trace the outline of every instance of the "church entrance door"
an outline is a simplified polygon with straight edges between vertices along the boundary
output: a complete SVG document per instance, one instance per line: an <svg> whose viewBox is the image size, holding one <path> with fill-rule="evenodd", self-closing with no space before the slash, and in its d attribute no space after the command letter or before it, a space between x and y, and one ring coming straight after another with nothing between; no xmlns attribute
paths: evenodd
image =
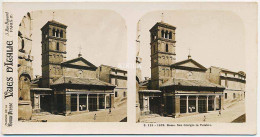
<svg viewBox="0 0 260 137"><path fill-rule="evenodd" d="M50 109L51 103L50 105L51 101L51 95L40 95L40 104L41 112L51 112L51 107Z"/></svg>
<svg viewBox="0 0 260 137"><path fill-rule="evenodd" d="M150 108L150 113L153 114L159 114L159 112L160 98L158 97L150 97L149 100L150 106L149 104Z"/></svg>
<svg viewBox="0 0 260 137"><path fill-rule="evenodd" d="M205 113L206 111L206 105L207 97L206 96L202 96L197 99L199 99L198 101L199 105L198 103L199 110L198 108L199 113Z"/></svg>
<svg viewBox="0 0 260 137"><path fill-rule="evenodd" d="M166 111L168 115L172 115L173 113L173 105L174 107L173 102L173 97L171 96L166 96ZM158 102L158 104L159 104L159 103Z"/></svg>

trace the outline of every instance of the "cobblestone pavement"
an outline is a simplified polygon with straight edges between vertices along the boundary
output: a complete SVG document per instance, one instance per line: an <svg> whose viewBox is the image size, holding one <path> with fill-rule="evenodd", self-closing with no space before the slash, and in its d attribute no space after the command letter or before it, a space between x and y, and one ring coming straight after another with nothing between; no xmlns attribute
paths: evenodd
<svg viewBox="0 0 260 137"><path fill-rule="evenodd" d="M244 101L240 101L235 104L232 105L224 110L221 111L221 115L219 115L219 111L214 111L216 112L211 111L207 113L202 113L186 116L185 116L178 118L166 117L162 117L158 115L151 115L141 116L140 121L142 123L172 123L177 122L182 123L180 122L187 123L192 123L197 122L202 123L200 122L211 123L230 123L237 118L244 114L245 114L245 105ZM205 122L204 120L204 116L206 117Z"/></svg>
<svg viewBox="0 0 260 137"><path fill-rule="evenodd" d="M111 110L111 112L109 115L109 109L105 110L101 110L92 112L85 112L78 114L73 114L68 116L58 115L49 114L43 115L35 115L32 117L32 121L38 121L47 120L47 122L118 122L126 118L127 114L127 109L126 100L125 103L124 103L117 107ZM96 113L96 118L94 121L94 116Z"/></svg>

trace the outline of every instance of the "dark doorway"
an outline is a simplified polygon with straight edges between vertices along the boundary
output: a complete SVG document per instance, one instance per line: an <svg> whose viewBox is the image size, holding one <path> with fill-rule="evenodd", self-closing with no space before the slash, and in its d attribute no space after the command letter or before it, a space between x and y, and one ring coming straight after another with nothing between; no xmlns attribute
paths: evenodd
<svg viewBox="0 0 260 137"><path fill-rule="evenodd" d="M202 96L198 98L199 100L198 101L199 105L198 103L199 108L199 110L198 108L199 113L205 113L206 111L206 99L207 97Z"/></svg>
<svg viewBox="0 0 260 137"><path fill-rule="evenodd" d="M104 95L99 95L99 109L105 109L105 100Z"/></svg>
<svg viewBox="0 0 260 137"><path fill-rule="evenodd" d="M64 100L65 96L60 94L57 94L56 96L57 100L56 104L57 102L57 112L59 113L63 113L64 109L65 111L65 107Z"/></svg>
<svg viewBox="0 0 260 137"><path fill-rule="evenodd" d="M97 95L91 95L90 93L89 98L89 111L96 111L97 109Z"/></svg>
<svg viewBox="0 0 260 137"><path fill-rule="evenodd" d="M185 96L180 96L180 113L186 113L186 106L187 108L186 103L187 103L186 100L187 97Z"/></svg>
<svg viewBox="0 0 260 137"><path fill-rule="evenodd" d="M150 96L149 101L150 105L149 103L150 108L148 109L150 109L150 113L153 114L159 114L159 109L160 101L160 97L151 97Z"/></svg>
<svg viewBox="0 0 260 137"><path fill-rule="evenodd" d="M173 97L171 96L166 96L166 111L168 115L172 115L173 113Z"/></svg>
<svg viewBox="0 0 260 137"><path fill-rule="evenodd" d="M214 96L209 96L208 101L208 111L213 111L214 109Z"/></svg>
<svg viewBox="0 0 260 137"><path fill-rule="evenodd" d="M188 106L189 104L188 109L189 113L196 112L196 96L189 96L188 101Z"/></svg>
<svg viewBox="0 0 260 137"><path fill-rule="evenodd" d="M77 111L77 95L75 94L71 94L71 111Z"/></svg>
<svg viewBox="0 0 260 137"><path fill-rule="evenodd" d="M50 108L51 104L51 96L49 95L40 95L40 104L41 112L51 112L51 106Z"/></svg>

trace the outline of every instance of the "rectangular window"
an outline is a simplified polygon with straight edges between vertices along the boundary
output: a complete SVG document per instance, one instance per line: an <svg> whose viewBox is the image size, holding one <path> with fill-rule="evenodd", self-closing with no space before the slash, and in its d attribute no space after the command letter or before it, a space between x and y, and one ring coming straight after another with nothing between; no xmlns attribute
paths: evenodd
<svg viewBox="0 0 260 137"><path fill-rule="evenodd" d="M225 87L229 88L228 87L228 80L225 80Z"/></svg>
<svg viewBox="0 0 260 137"><path fill-rule="evenodd" d="M225 99L227 99L227 93L225 93Z"/></svg>
<svg viewBox="0 0 260 137"><path fill-rule="evenodd" d="M117 91L115 91L115 97L118 97Z"/></svg>
<svg viewBox="0 0 260 137"><path fill-rule="evenodd" d="M126 92L124 90L123 95L125 98L126 96Z"/></svg>
<svg viewBox="0 0 260 137"><path fill-rule="evenodd" d="M115 85L118 86L118 80L119 79L115 78Z"/></svg>

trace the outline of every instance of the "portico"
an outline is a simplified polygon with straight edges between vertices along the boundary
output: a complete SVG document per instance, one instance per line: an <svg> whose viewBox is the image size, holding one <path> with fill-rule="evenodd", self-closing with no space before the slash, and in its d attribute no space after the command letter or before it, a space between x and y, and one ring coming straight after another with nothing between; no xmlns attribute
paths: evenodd
<svg viewBox="0 0 260 137"><path fill-rule="evenodd" d="M111 108L113 105L114 90L115 86L111 84L100 81L96 79L72 78L74 77L63 77L58 80L52 85L52 88L54 88L54 100L56 108L55 111L57 113L62 113L66 115L76 112L82 112L95 111L103 109Z"/></svg>
<svg viewBox="0 0 260 137"><path fill-rule="evenodd" d="M223 92L224 88L218 85L215 85L206 81L194 80L183 80L173 79L172 84L168 84L172 81L170 81L160 88L163 93L163 97L162 106L161 115L171 116L176 117L180 117L178 116L183 115L191 113L206 113L209 111L214 111L221 110L223 107ZM177 85L173 83L178 83ZM193 86L189 86L191 85L195 85ZM187 84L188 82L190 85Z"/></svg>

